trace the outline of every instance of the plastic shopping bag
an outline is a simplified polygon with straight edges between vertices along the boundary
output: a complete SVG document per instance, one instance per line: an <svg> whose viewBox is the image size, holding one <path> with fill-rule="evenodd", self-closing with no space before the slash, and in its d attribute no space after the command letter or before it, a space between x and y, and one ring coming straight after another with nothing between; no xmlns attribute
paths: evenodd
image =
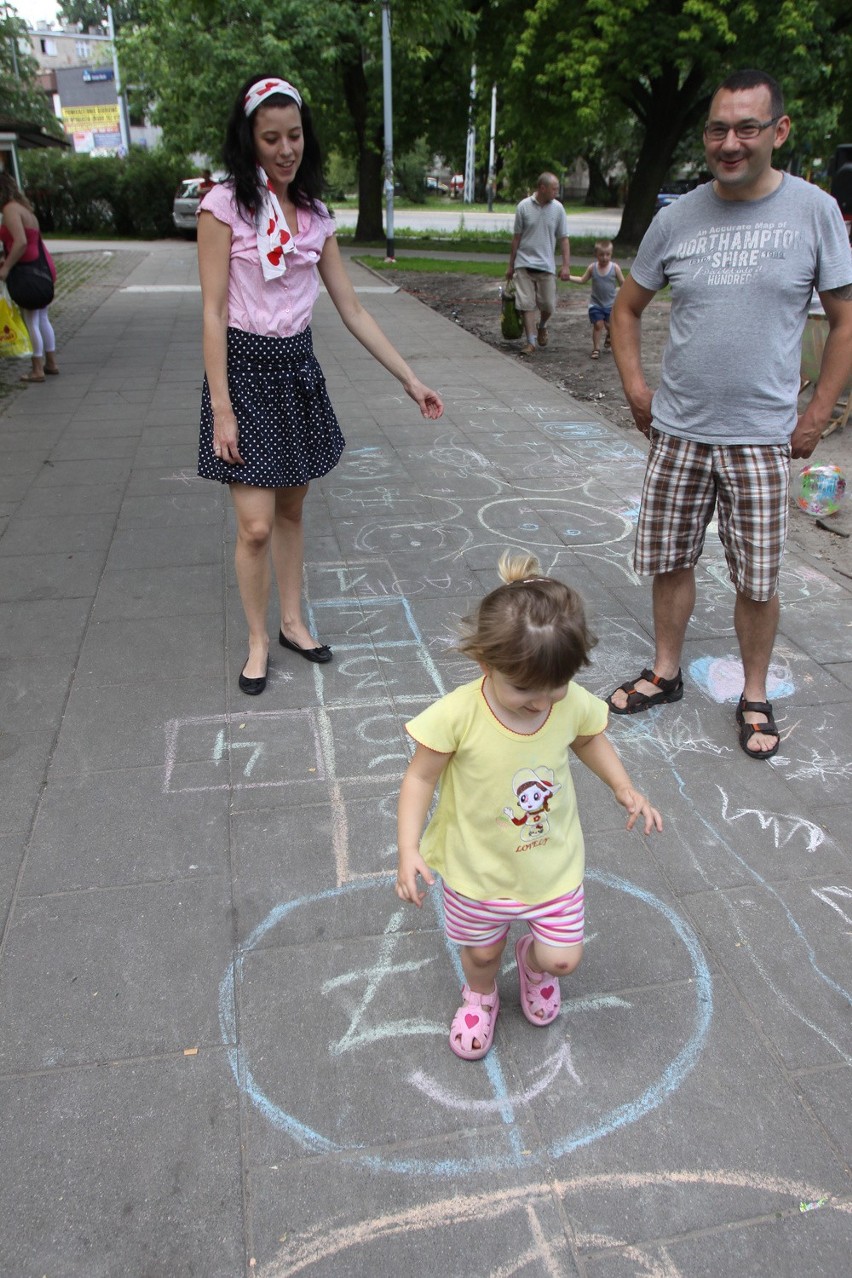
<svg viewBox="0 0 852 1278"><path fill-rule="evenodd" d="M514 340L520 337L523 331L523 323L521 315L517 308L515 301L515 286L514 281L510 280L504 289L501 289L501 332L503 337L508 340Z"/></svg>
<svg viewBox="0 0 852 1278"><path fill-rule="evenodd" d="M18 357L31 355L32 347L26 326L19 308L10 300L5 284L0 286L0 356Z"/></svg>

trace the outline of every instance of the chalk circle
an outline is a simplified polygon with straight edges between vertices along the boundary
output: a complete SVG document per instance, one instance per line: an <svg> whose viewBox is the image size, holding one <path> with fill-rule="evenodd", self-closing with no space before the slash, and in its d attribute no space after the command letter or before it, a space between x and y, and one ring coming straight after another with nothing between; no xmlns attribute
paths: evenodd
<svg viewBox="0 0 852 1278"><path fill-rule="evenodd" d="M532 529L518 517L527 514L531 500L529 496L498 499L483 506L478 513L479 523L495 536L527 544L553 548L557 536L571 536L573 544L593 546L616 543L633 534L634 528L630 521L622 515L589 501L567 500L543 494L535 500L535 514L539 521L538 536L528 536ZM556 534L555 529L563 530Z"/></svg>
<svg viewBox="0 0 852 1278"><path fill-rule="evenodd" d="M479 1155L473 1158L405 1158L384 1156L359 1145L335 1142L302 1122L265 1093L255 1081L249 1052L236 1046L235 989L241 985L244 961L294 911L357 892L376 891L390 894L395 875L348 882L342 886L280 904L254 929L225 971L219 988L219 1018L221 1035L237 1087L273 1125L311 1153L343 1153L361 1165L377 1171L445 1177L496 1171L545 1163L592 1144L637 1121L655 1109L678 1089L697 1063L707 1036L712 1015L712 979L695 931L670 907L652 894L620 877L587 868L585 879L628 895L662 916L686 950L692 970L691 989L695 997L691 1029L683 1045L654 1081L633 1098L602 1113L597 1119L536 1150L524 1149L514 1119L507 1126L506 1152ZM492 1084L502 1076L495 1048L484 1060Z"/></svg>

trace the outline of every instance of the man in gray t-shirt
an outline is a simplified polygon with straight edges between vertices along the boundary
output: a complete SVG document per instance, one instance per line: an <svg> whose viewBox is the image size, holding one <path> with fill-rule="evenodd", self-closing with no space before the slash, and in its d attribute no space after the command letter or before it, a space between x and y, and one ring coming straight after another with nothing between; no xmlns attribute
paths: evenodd
<svg viewBox="0 0 852 1278"><path fill-rule="evenodd" d="M765 684L779 617L777 581L786 533L790 457L810 457L852 372L852 254L838 206L825 193L772 167L772 151L786 140L791 128L778 84L762 71L738 71L714 93L704 134L706 162L714 180L660 211L646 235L612 313L612 346L634 421L651 442L634 554L636 570L653 576L654 665L614 691L608 701L615 714L633 714L683 697L681 651L695 599L695 569L714 510L736 596L734 620L744 671L744 686L736 714L741 749L752 758L771 759L780 742ZM641 319L646 306L665 283L672 287L670 332L657 392L651 394L641 364ZM819 380L809 406L797 417L801 339L814 287L818 290L829 326Z"/></svg>
<svg viewBox="0 0 852 1278"><path fill-rule="evenodd" d="M533 355L537 346L544 347L548 344L547 322L556 305L555 247L559 244L561 256L560 278L567 281L570 276L570 249L566 214L562 205L556 198L559 187L558 180L552 173L544 172L539 176L534 194L517 204L507 277L514 280L516 305L522 316L525 331L520 354Z"/></svg>

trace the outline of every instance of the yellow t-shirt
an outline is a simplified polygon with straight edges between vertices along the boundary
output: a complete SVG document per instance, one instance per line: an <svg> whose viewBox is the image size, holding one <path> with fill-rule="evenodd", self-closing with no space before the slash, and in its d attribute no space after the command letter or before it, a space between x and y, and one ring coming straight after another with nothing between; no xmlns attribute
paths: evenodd
<svg viewBox="0 0 852 1278"><path fill-rule="evenodd" d="M578 888L584 877L584 846L569 763L569 747L576 737L596 735L607 727L607 704L572 681L565 699L555 704L543 726L531 734L520 734L504 726L493 714L483 694L483 678L455 690L405 724L414 741L436 751L453 755L441 778L436 809L421 842L421 855L454 890L474 900L513 899L533 906Z"/></svg>

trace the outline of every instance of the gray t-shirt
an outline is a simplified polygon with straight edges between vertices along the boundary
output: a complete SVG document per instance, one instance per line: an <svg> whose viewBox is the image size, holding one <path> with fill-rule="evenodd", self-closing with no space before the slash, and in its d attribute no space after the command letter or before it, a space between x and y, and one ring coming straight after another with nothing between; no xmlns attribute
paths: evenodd
<svg viewBox="0 0 852 1278"><path fill-rule="evenodd" d="M555 247L568 233L567 219L564 208L560 202L555 199L542 206L531 196L517 204L513 233L521 237L515 260L514 266L555 274Z"/></svg>
<svg viewBox="0 0 852 1278"><path fill-rule="evenodd" d="M655 426L667 433L706 443L786 443L796 425L801 340L814 288L824 291L852 283L852 253L838 204L819 188L786 174L775 192L757 201L728 201L716 196L711 182L678 199L656 216L641 244L630 274L639 286L656 291L668 283L672 290L670 333L662 364L661 385L653 396L652 413Z"/></svg>
<svg viewBox="0 0 852 1278"><path fill-rule="evenodd" d="M611 261L607 274L601 274L597 262L594 262L591 267L591 292L590 305L606 310L611 311L614 301L618 284L615 266Z"/></svg>

